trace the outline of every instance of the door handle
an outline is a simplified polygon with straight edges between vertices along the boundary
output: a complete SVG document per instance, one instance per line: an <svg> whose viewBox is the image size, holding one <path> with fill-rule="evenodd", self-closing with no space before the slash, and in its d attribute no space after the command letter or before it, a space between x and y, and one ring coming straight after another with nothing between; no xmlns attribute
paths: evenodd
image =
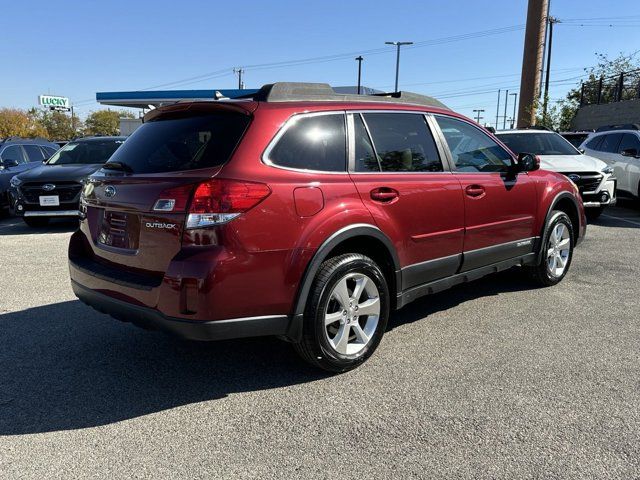
<svg viewBox="0 0 640 480"><path fill-rule="evenodd" d="M375 201L383 203L390 203L399 197L399 193L397 190L387 187L381 187L371 190L370 197Z"/></svg>
<svg viewBox="0 0 640 480"><path fill-rule="evenodd" d="M482 196L486 193L485 188L479 185L470 185L465 188L466 195L470 197L477 198Z"/></svg>

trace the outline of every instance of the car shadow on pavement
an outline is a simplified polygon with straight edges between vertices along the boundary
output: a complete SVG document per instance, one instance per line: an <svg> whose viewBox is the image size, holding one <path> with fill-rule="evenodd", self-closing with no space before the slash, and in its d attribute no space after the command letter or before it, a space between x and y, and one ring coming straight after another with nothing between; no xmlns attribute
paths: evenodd
<svg viewBox="0 0 640 480"><path fill-rule="evenodd" d="M14 235L37 234L61 233L74 232L78 227L78 221L73 219L54 219L50 220L49 224L43 227L28 227L21 218L12 217L10 218L4 218L0 220L0 236Z"/></svg>
<svg viewBox="0 0 640 480"><path fill-rule="evenodd" d="M315 381L330 376L303 363L288 344L275 338L242 339L209 343L184 341L156 332L145 331L98 313L75 300L14 312L0 313L0 435L20 435L100 426L184 405L223 398L232 393L269 389ZM457 287L452 290L420 299L392 315L389 325L390 330L475 298L532 288L518 271L509 271L489 277L484 281Z"/></svg>
<svg viewBox="0 0 640 480"><path fill-rule="evenodd" d="M526 274L518 267L490 275L473 282L461 284L447 290L420 298L393 314L388 323L387 331L424 318L438 312L447 310L465 302L482 297L496 296L502 293L529 290L540 288L527 278Z"/></svg>
<svg viewBox="0 0 640 480"><path fill-rule="evenodd" d="M640 228L640 201L634 199L622 198L618 198L616 206L605 209L601 216L596 219L589 222L590 225L596 225L606 227L631 228Z"/></svg>
<svg viewBox="0 0 640 480"><path fill-rule="evenodd" d="M318 380L329 376L301 362L289 344L274 338L261 338L205 343L184 341L156 332L145 331L102 315L76 301L68 301L17 312L0 313L0 436L38 433L100 426L193 403L223 398L231 393L275 388Z"/></svg>

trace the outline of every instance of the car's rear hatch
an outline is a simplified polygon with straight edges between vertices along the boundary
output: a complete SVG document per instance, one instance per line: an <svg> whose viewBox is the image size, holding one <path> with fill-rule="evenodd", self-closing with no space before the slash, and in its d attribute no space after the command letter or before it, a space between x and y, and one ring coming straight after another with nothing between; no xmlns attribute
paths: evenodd
<svg viewBox="0 0 640 480"><path fill-rule="evenodd" d="M81 227L91 244L95 260L109 267L120 267L126 270L151 275L161 275L166 272L170 262L181 249L187 211L191 197L198 184L215 177L231 156L250 122L250 112L244 108L203 104L180 104L162 110L147 121L133 134L102 169L92 176L84 187L81 208L86 217L82 222Z"/></svg>

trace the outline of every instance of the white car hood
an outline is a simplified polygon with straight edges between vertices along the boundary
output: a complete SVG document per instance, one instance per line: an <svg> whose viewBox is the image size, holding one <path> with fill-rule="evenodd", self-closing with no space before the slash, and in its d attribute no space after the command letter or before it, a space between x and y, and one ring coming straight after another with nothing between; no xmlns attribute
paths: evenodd
<svg viewBox="0 0 640 480"><path fill-rule="evenodd" d="M596 158L586 155L538 155L541 162L541 169L559 172L601 172L607 165L606 163Z"/></svg>

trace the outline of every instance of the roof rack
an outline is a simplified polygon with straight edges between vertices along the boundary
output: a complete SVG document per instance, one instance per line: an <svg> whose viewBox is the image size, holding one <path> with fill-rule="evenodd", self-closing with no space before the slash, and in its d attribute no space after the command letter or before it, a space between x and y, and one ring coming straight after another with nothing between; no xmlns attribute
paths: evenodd
<svg viewBox="0 0 640 480"><path fill-rule="evenodd" d="M44 142L48 142L50 141L42 137L25 137L15 136L11 136L4 139L0 138L0 142L4 142L23 141L35 141Z"/></svg>
<svg viewBox="0 0 640 480"><path fill-rule="evenodd" d="M613 130L640 130L640 125L638 124L619 124L615 125L612 125L602 126L596 129L596 132L610 131Z"/></svg>
<svg viewBox="0 0 640 480"><path fill-rule="evenodd" d="M431 97L411 92L402 91L389 93L378 93L371 95L343 94L336 93L328 83L276 82L272 84L267 84L261 87L258 92L235 98L250 98L255 101L274 102L315 101L340 102L382 102L397 103L421 105L449 109L446 105Z"/></svg>
<svg viewBox="0 0 640 480"><path fill-rule="evenodd" d="M534 130L549 131L553 131L553 130L547 127L539 125L532 125L530 126L524 127L525 130Z"/></svg>

